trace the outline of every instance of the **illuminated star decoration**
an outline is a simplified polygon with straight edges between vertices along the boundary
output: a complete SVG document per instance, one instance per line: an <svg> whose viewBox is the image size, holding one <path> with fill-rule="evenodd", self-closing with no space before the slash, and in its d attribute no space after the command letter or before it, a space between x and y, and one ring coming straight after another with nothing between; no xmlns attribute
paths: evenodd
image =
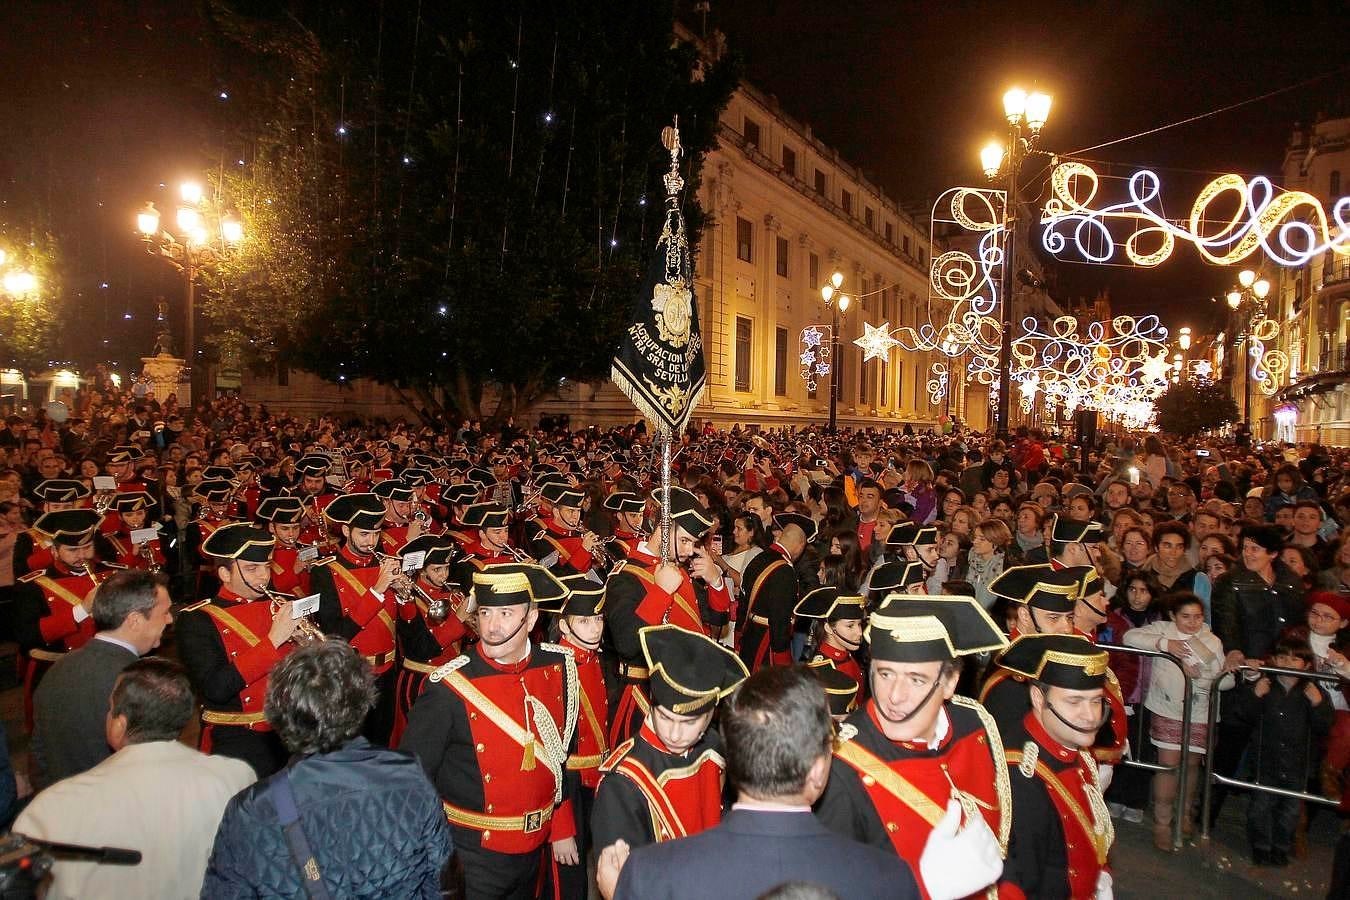
<svg viewBox="0 0 1350 900"><path fill-rule="evenodd" d="M1212 377L1212 366L1208 359L1202 359L1192 363L1193 376L1208 379Z"/></svg>
<svg viewBox="0 0 1350 900"><path fill-rule="evenodd" d="M1153 381L1161 382L1166 380L1170 364L1167 359L1165 350L1154 356L1147 357L1140 367L1146 378Z"/></svg>
<svg viewBox="0 0 1350 900"><path fill-rule="evenodd" d="M800 376L806 384L807 390L814 393L817 389L819 379L829 375L830 371L829 361L831 353L830 343L823 341L824 336L830 333L831 325L810 325L803 329L800 335L802 350L799 356Z"/></svg>
<svg viewBox="0 0 1350 900"><path fill-rule="evenodd" d="M877 327L865 322L863 324L865 331L863 336L852 342L864 350L864 362L873 359L878 359L885 363L891 348L901 343L890 335L890 326L888 321Z"/></svg>

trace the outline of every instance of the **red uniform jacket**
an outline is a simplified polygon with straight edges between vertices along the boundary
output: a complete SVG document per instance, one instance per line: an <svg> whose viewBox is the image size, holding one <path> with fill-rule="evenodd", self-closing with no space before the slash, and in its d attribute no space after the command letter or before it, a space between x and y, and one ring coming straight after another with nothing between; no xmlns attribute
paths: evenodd
<svg viewBox="0 0 1350 900"><path fill-rule="evenodd" d="M1003 848L1007 846L1011 824L1008 775L998 731L989 715L977 704L959 696L943 706L947 727L935 748L923 743L896 743L883 734L872 701L850 715L841 728L827 787L817 806L817 815L826 826L851 838L877 846L889 846L910 865L918 880L920 858L929 834L955 795L961 801L966 817L979 810Z"/></svg>
<svg viewBox="0 0 1350 900"><path fill-rule="evenodd" d="M606 727L608 720L608 699L598 651L581 647L564 637L559 644L571 651L577 665L580 686L576 752L568 757L567 768L579 773L583 787L594 789L600 781L600 767L609 751Z"/></svg>
<svg viewBox="0 0 1350 900"><path fill-rule="evenodd" d="M393 667L396 645L395 606L392 590L386 590L383 595L377 595L370 589L379 578L379 566L374 558L360 559L344 546L335 559L326 565L311 570L311 585L321 598L316 623L324 634L341 636L370 662L376 675L381 675Z"/></svg>
<svg viewBox="0 0 1350 900"><path fill-rule="evenodd" d="M530 853L548 842L575 836L571 794L573 781L562 773L568 754L575 750L578 674L570 653L556 645L541 644L515 665L503 665L487 658L478 647L431 674L425 690L413 708L399 748L417 756L441 796L456 844L508 854Z"/></svg>
<svg viewBox="0 0 1350 900"><path fill-rule="evenodd" d="M719 824L722 815L721 784L725 766L720 739L713 729L682 755L671 753L648 723L644 722L636 736L619 745L604 763L592 815L593 845L602 848L621 838L634 847L693 835Z"/></svg>
<svg viewBox="0 0 1350 900"><path fill-rule="evenodd" d="M1000 898L1091 898L1095 893L1100 872L1105 868L1115 832L1097 780L1097 764L1089 753L1066 748L1051 739L1031 714L1026 715L1016 732L1009 730L1006 757L1012 788L1012 809L1017 828L1011 840L999 891Z"/></svg>

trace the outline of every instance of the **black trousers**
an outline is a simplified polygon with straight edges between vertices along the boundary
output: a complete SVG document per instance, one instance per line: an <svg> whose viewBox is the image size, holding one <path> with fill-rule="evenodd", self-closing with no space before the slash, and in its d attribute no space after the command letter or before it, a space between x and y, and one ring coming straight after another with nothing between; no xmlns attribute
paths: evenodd
<svg viewBox="0 0 1350 900"><path fill-rule="evenodd" d="M203 750L209 744L209 754L239 759L252 766L260 780L275 773L285 766L289 755L277 734L272 731L255 731L241 726L225 725L208 725L203 728Z"/></svg>
<svg viewBox="0 0 1350 900"><path fill-rule="evenodd" d="M586 900L589 896L590 881L588 865L588 855L591 849L590 823L595 793L593 788L579 786L573 802L577 831L575 837L579 857L577 865L563 865L553 861L551 848L546 844L545 866L548 872L549 883L544 892L544 896L553 900Z"/></svg>
<svg viewBox="0 0 1350 900"><path fill-rule="evenodd" d="M547 843L538 850L523 854L509 854L458 844L455 851L463 867L465 884L465 900L537 900L539 889L542 860L550 848Z"/></svg>
<svg viewBox="0 0 1350 900"><path fill-rule="evenodd" d="M375 705L367 716L362 728L362 735L374 744L385 747L389 745L393 730L396 700L396 681L399 670L397 666L391 666L388 670L375 678L375 686L378 693Z"/></svg>

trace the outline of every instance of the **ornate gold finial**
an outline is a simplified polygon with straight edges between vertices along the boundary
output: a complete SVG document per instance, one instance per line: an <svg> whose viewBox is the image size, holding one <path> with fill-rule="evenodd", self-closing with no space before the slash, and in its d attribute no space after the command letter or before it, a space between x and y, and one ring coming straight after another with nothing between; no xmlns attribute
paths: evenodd
<svg viewBox="0 0 1350 900"><path fill-rule="evenodd" d="M662 143L670 153L671 159L670 171L664 177L664 181L668 198L679 196L684 186L684 182L679 173L679 160L682 153L678 127L678 115L674 115L673 120L673 125L662 129Z"/></svg>

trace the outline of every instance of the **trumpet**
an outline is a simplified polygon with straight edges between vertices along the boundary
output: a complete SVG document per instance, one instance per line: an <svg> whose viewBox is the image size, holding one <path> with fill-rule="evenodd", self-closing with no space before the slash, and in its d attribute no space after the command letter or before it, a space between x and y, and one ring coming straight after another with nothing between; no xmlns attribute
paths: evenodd
<svg viewBox="0 0 1350 900"><path fill-rule="evenodd" d="M503 552L509 555L517 562L534 564L538 562L531 556L523 551L509 545L502 547Z"/></svg>
<svg viewBox="0 0 1350 900"><path fill-rule="evenodd" d="M111 508L117 493L115 490L101 490L95 492L92 499L92 508L100 515L105 515Z"/></svg>
<svg viewBox="0 0 1350 900"><path fill-rule="evenodd" d="M302 617L295 621L297 626L290 639L294 643L302 646L324 641L326 637L308 617ZM283 604L298 599L293 596L276 591L268 587L263 587L263 593L271 600L270 611L274 616Z"/></svg>
<svg viewBox="0 0 1350 900"><path fill-rule="evenodd" d="M147 561L148 565L148 571L154 574L158 574L162 572L162 566L155 555L153 548L148 541L139 545L139 555Z"/></svg>
<svg viewBox="0 0 1350 900"><path fill-rule="evenodd" d="M590 550L593 567L607 571L613 566L614 561L613 556L606 546L605 539L598 535L595 535L596 540L591 551ZM583 539L586 534L595 534L588 531L583 533Z"/></svg>

